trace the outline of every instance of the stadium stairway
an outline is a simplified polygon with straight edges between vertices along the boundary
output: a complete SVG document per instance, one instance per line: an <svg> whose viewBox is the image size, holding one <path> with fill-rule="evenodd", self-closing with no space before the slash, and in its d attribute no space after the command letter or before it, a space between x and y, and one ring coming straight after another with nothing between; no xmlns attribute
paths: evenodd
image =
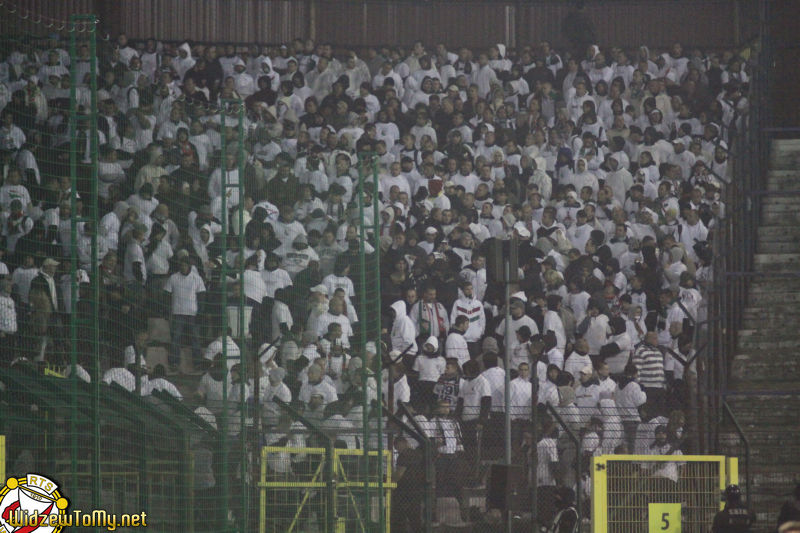
<svg viewBox="0 0 800 533"><path fill-rule="evenodd" d="M774 532L778 510L800 478L800 441L797 437L800 418L800 273L800 195L788 192L800 190L800 139L787 140L773 140L766 189L771 192L763 197L761 221L758 229L754 271L780 275L755 277L750 284L748 298L743 314L742 329L738 332L736 353L732 365L728 402L751 442L751 485L750 505L758 516L756 531ZM740 475L744 470L742 447L731 427L723 427L721 438L723 450L740 456Z"/></svg>

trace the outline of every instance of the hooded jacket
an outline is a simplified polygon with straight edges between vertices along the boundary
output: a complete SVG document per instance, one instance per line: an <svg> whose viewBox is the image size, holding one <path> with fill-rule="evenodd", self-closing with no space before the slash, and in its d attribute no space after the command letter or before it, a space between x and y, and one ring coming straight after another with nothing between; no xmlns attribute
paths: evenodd
<svg viewBox="0 0 800 533"><path fill-rule="evenodd" d="M196 61L192 56L191 49L188 43L183 43L179 48L179 50L184 50L188 55L184 58L179 56L173 59L172 64L176 72L182 81L187 71L195 65Z"/></svg>
<svg viewBox="0 0 800 533"><path fill-rule="evenodd" d="M391 309L395 312L395 316L391 332L391 337L392 349L402 352L406 350L406 354L413 355L417 353L416 335L413 323L406 313L406 303L402 300L398 300L391 305Z"/></svg>

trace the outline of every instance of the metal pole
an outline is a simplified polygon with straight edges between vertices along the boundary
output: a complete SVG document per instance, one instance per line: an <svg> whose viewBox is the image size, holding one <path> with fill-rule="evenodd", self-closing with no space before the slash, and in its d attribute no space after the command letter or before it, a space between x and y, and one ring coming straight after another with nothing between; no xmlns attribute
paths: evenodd
<svg viewBox="0 0 800 533"><path fill-rule="evenodd" d="M248 507L249 497L247 489L249 485L247 467L247 433L246 429L247 409L246 386L248 373L247 356L247 346L245 336L244 311L245 301L244 274L244 213L244 183L243 179L245 162L244 141L244 104L243 100L237 100L237 113L238 117L237 130L238 152L237 150L238 170L237 189L239 200L237 207L238 227L238 262L237 267L240 283L238 309L238 334L240 349L240 414L240 477L242 481L242 519L244 523L248 524L249 511ZM259 428L256 422L259 418L258 404L256 403L255 429ZM257 379L256 386L260 386Z"/></svg>
<svg viewBox="0 0 800 533"><path fill-rule="evenodd" d="M366 275L365 241L367 237L364 225L364 182L366 178L363 165L363 156L359 155L358 160L358 186L357 190L359 221L358 225L359 233L359 314L359 345L362 355L362 409L363 457L364 472L367 472L367 479L369 479L369 468L370 464L369 453L370 424L369 417L368 378L366 348L366 330L368 321L366 289L367 280ZM368 521L370 516L370 496L369 483L364 484L364 519ZM382 456L376 457L379 465ZM377 440L381 440L380 433Z"/></svg>
<svg viewBox="0 0 800 533"><path fill-rule="evenodd" d="M101 451L100 432L100 365L98 345L99 341L99 331L97 303L99 299L99 274L97 262L98 200L98 182L97 163L98 159L97 98L97 61L96 38L96 19L94 15L90 15L83 18L89 21L90 27L89 49L90 53L90 102L91 108L89 130L90 134L91 196L92 221L95 226L91 242L92 254L92 290L94 301L93 326L91 334L93 355L92 374L93 397L92 406L93 436L92 473L92 497L94 508L99 509L101 504L100 485L100 455Z"/></svg>
<svg viewBox="0 0 800 533"><path fill-rule="evenodd" d="M373 277L375 285L376 300L375 313L372 321L375 328L374 338L376 346L376 361L380 362L380 352L381 314L379 296L381 292L380 279L380 237L379 233L380 221L380 216L377 199L379 178L377 154L370 152L369 156L373 173L373 191L371 195L372 204L374 249L373 254ZM381 470L378 480L379 502L379 531L384 532L390 527L386 524L385 497L382 468L384 455L383 441L381 437L378 443L378 451L380 459ZM377 383L378 401L376 407L379 435L383 434L383 418L380 383L382 380L378 378ZM393 450L393 440L389 440L389 450ZM392 460L392 454L388 461ZM393 439L390 434L389 439Z"/></svg>
<svg viewBox="0 0 800 533"><path fill-rule="evenodd" d="M751 502L750 483L750 442L738 421L727 401L723 401L723 413L727 414L733 424L735 429L743 443L745 450L745 492L747 496L746 501Z"/></svg>
<svg viewBox="0 0 800 533"><path fill-rule="evenodd" d="M228 174L226 152L226 135L225 131L226 117L225 108L227 101L222 101L220 108L221 149L220 154L221 189L222 199L221 203L222 215L221 247L222 253L220 283L222 306L222 331L223 381L222 408L220 418L222 463L221 467L222 483L222 504L219 508L221 515L219 524L225 524L222 529L227 529L227 521L229 506L228 447L228 383L229 375L228 366L227 333L228 328L227 311L227 276L228 272L226 259L228 224L227 194L228 190Z"/></svg>
<svg viewBox="0 0 800 533"><path fill-rule="evenodd" d="M536 361L532 361L531 366L535 371L531 374L532 389L531 400L531 424L532 442L530 462L530 471L529 476L531 487L530 493L531 497L531 533L538 533L537 523L538 515L538 481L537 477L538 469L538 450L539 430L538 426L539 422L538 417L538 376L536 372Z"/></svg>
<svg viewBox="0 0 800 533"><path fill-rule="evenodd" d="M70 21L70 56L71 60L70 75L71 79L70 90L70 108L68 125L70 142L69 157L71 184L72 189L70 199L72 212L71 219L71 268L74 273L77 261L77 226L74 215L76 199L75 199L77 180L77 102L76 98L77 78L77 64L75 16L71 16ZM70 388L71 394L70 407L70 446L71 480L72 490L77 490L77 452L78 448L77 427L77 374L76 370L77 360L77 326L73 311L70 322ZM77 298L77 281L75 275L71 281L71 302L75 302Z"/></svg>
<svg viewBox="0 0 800 533"><path fill-rule="evenodd" d="M511 328L510 299L510 261L507 255L504 260L505 306L505 332L504 355L504 436L505 443L504 464L509 467L506 474L510 476L511 456L511 430L510 407L510 366L511 356L510 341L512 333ZM511 517L510 502L506 501L506 532L511 533ZM516 241L513 239L509 242L511 246L516 245Z"/></svg>

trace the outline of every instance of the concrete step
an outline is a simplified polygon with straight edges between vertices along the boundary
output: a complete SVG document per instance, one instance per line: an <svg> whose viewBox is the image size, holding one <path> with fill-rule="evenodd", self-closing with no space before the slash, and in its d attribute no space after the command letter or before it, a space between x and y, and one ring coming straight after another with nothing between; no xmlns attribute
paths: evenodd
<svg viewBox="0 0 800 533"><path fill-rule="evenodd" d="M800 325L800 309L795 305L776 304L771 306L748 306L744 309L743 314L744 325L751 326L750 321L771 322L775 322L781 324Z"/></svg>
<svg viewBox="0 0 800 533"><path fill-rule="evenodd" d="M793 277L758 277L754 278L750 285L750 291L754 293L758 293L784 291L795 291L800 292L800 275Z"/></svg>
<svg viewBox="0 0 800 533"><path fill-rule="evenodd" d="M765 351L790 350L794 351L798 346L798 338L789 336L785 338L768 338L751 336L738 339L738 346L739 350L746 353ZM763 357L767 354L759 353L753 353L757 357ZM773 363L773 358L769 357L769 362Z"/></svg>
<svg viewBox="0 0 800 533"><path fill-rule="evenodd" d="M774 253L762 254L758 253L754 255L754 270L758 271L763 270L775 271L786 270L800 270L800 253ZM800 224L800 211L799 209L797 215Z"/></svg>
<svg viewBox="0 0 800 533"><path fill-rule="evenodd" d="M759 253L773 254L788 253L800 253L800 240L796 240L788 242L766 242L760 239L756 247L756 252Z"/></svg>
<svg viewBox="0 0 800 533"><path fill-rule="evenodd" d="M794 138L790 138L788 139L775 139L771 140L770 145L772 152L779 151L791 151L796 150L800 151L800 139Z"/></svg>
<svg viewBox="0 0 800 533"><path fill-rule="evenodd" d="M763 388L769 389L776 386L776 383L786 380L788 385L792 385L791 376L796 376L800 371L800 364L796 360L788 360L778 361L771 358L764 360L762 354L735 355L731 370L731 378L732 386L736 387L741 384L760 381L759 387L752 386L757 390Z"/></svg>
<svg viewBox="0 0 800 533"><path fill-rule="evenodd" d="M757 238L760 240L784 242L785 241L792 241L800 238L800 227L792 228L788 228L785 226L776 226L762 225L757 230Z"/></svg>
<svg viewBox="0 0 800 533"><path fill-rule="evenodd" d="M797 207L800 203L800 196L774 194L776 195L768 195L763 197L762 201L762 205L765 209L767 208L781 206L792 206Z"/></svg>
<svg viewBox="0 0 800 533"><path fill-rule="evenodd" d="M785 290L781 291L770 291L767 289L751 289L750 293L748 297L748 302L752 305L766 305L780 303L800 303L800 292L790 291Z"/></svg>
<svg viewBox="0 0 800 533"><path fill-rule="evenodd" d="M791 181L796 180L800 183L800 172L796 168L792 169L769 169L767 173L766 179L768 183L774 181Z"/></svg>
<svg viewBox="0 0 800 533"><path fill-rule="evenodd" d="M771 147L769 166L770 169L789 169L796 168L800 162L800 141L794 139L790 140L777 140L772 142Z"/></svg>
<svg viewBox="0 0 800 533"><path fill-rule="evenodd" d="M782 420L796 423L798 409L800 409L800 395L796 393L796 387L783 387L776 385L771 389L776 392L780 390L794 392L794 394L767 394L731 395L727 397L727 401L740 424L751 426L762 421ZM777 428L764 424L758 433L775 434L787 432L775 430ZM789 435L796 435L795 428L787 428ZM731 387L732 391L739 390L739 387Z"/></svg>
<svg viewBox="0 0 800 533"><path fill-rule="evenodd" d="M763 337L772 336L782 338L797 338L793 328L787 328L775 325L774 320L771 324L769 320L765 320L758 322L754 322L750 321L744 322L748 329L743 332L745 333L737 332L740 336L742 335L747 336L750 331L755 332L750 336ZM795 352L800 353L800 348L798 348ZM800 346L800 340L798 340L798 346Z"/></svg>
<svg viewBox="0 0 800 533"><path fill-rule="evenodd" d="M792 211L773 211L769 212L765 211L761 213L761 223L767 225L782 225L795 227L800 221L800 209Z"/></svg>

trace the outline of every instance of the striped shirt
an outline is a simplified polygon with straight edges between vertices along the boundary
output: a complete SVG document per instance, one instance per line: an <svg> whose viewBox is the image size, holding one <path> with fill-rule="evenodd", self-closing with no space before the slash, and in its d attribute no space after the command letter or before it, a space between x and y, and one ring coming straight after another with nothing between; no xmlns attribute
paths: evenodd
<svg viewBox="0 0 800 533"><path fill-rule="evenodd" d="M665 373L664 368L664 356L661 351L656 348L645 343L641 343L635 350L632 359L639 372L639 384L645 389L662 389L666 387Z"/></svg>

